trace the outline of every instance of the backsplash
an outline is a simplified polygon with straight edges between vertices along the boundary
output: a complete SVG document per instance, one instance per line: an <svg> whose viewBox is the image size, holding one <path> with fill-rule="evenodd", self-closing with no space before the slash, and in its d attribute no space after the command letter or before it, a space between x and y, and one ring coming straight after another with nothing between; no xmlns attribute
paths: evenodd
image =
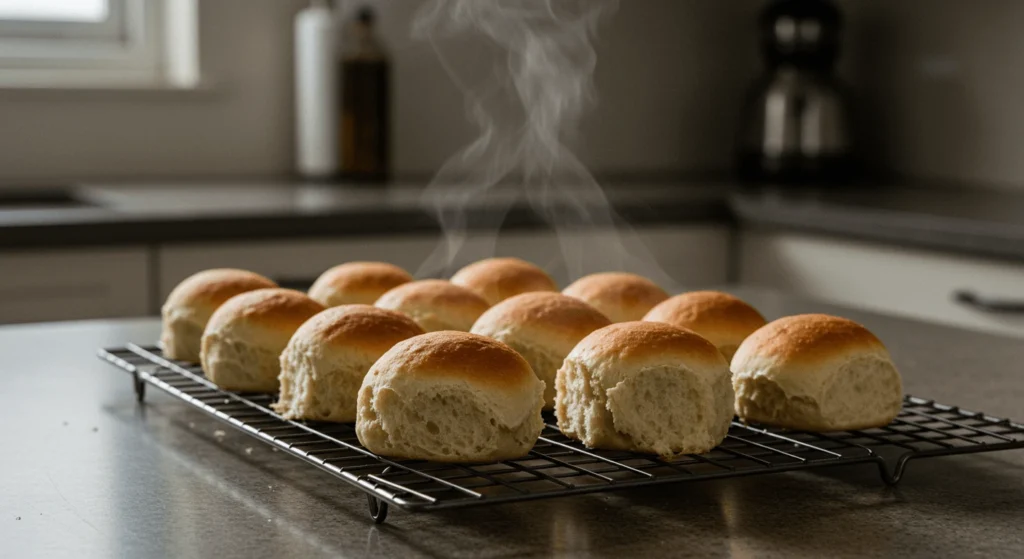
<svg viewBox="0 0 1024 559"><path fill-rule="evenodd" d="M291 17L303 0L222 0L201 3L202 57L209 90L195 93L125 92L41 92L0 90L0 182L65 178L118 178L288 174L292 167ZM840 0L847 19L845 49L839 66L856 99L863 150L872 168L909 177L983 185L1024 186L1024 69L1024 3L1014 0L988 0L980 4L956 0ZM701 172L730 169L740 106L748 85L761 70L754 25L760 2L708 2L700 0L621 0L618 12L605 22L599 33L596 79L599 103L584 120L576 143L580 157L599 173ZM382 2L380 24L394 56L394 168L396 175L427 175L476 133L465 118L462 94L451 84L430 48L409 38L409 23L419 1Z"/></svg>
<svg viewBox="0 0 1024 559"><path fill-rule="evenodd" d="M1016 0L987 0L979 3L960 0L844 0L839 3L847 17L846 49L841 64L842 72L854 88L861 108L864 144L872 165L908 177L963 183L967 186L999 186L1024 188L1024 3Z"/></svg>
<svg viewBox="0 0 1024 559"><path fill-rule="evenodd" d="M757 6L746 2L711 3L700 0L624 0L598 31L595 81L599 101L584 118L574 147L581 158L597 172L703 171L727 168L731 165L733 140L746 83L757 70L756 40L748 31ZM463 96L451 83L429 46L408 39L408 30L417 2L385 3L384 29L393 44L396 79L396 157L399 171L430 172L462 146L474 139L477 132L465 117Z"/></svg>
<svg viewBox="0 0 1024 559"><path fill-rule="evenodd" d="M0 180L64 177L114 177L288 174L292 168L291 28L293 12L306 3L299 0L222 0L200 3L202 62L210 90L197 93L43 92L0 92ZM719 169L729 165L742 86L757 66L752 39L737 31L748 27L753 7L721 7L699 0L621 1L619 11L605 22L599 34L597 80L599 104L582 126L578 151L600 171L637 172ZM380 28L392 51L394 93L394 168L396 175L428 175L477 133L465 118L463 96L450 81L430 47L409 37L410 22L420 1L381 1Z"/></svg>

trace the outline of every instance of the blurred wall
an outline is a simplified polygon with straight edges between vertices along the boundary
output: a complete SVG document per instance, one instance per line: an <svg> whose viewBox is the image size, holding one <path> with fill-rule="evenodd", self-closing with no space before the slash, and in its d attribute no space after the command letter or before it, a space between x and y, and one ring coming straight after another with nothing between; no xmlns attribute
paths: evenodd
<svg viewBox="0 0 1024 559"><path fill-rule="evenodd" d="M295 10L306 3L301 0L200 0L203 71L209 79L209 90L196 92L35 92L0 89L0 180L28 179L287 174L292 163L291 24ZM1024 185L1024 45L1024 2L1009 0L966 2L962 0L839 0L849 20L841 70L856 97L863 146L871 166L897 175L989 185ZM761 69L753 25L760 2L708 2L704 0L621 0L618 12L600 30L596 79L600 103L582 124L578 152L598 172L702 171L729 168L739 109L746 86ZM463 98L445 75L432 50L408 37L409 22L420 0L382 0L381 26L394 54L395 106L395 171L404 175L428 174L474 135L464 116Z"/></svg>
<svg viewBox="0 0 1024 559"><path fill-rule="evenodd" d="M287 174L292 164L291 30L293 13L306 3L300 0L200 0L203 73L209 80L208 92L41 92L0 90L0 180L26 179ZM728 166L742 86L756 69L757 59L749 29L753 3L728 2L726 7L700 0L625 0L601 30L596 78L600 99L594 114L583 124L580 151L600 170L619 172L702 170ZM448 156L473 139L475 131L466 120L462 95L452 84L428 45L409 39L409 27L419 0L382 0L381 27L393 53L395 100L394 163L397 174L430 175Z"/></svg>
<svg viewBox="0 0 1024 559"><path fill-rule="evenodd" d="M1024 188L1024 3L1019 0L988 0L977 2L958 0L840 0L849 21L842 70L857 95L862 117L860 122L867 154L874 166L906 176L979 185Z"/></svg>
<svg viewBox="0 0 1024 559"><path fill-rule="evenodd" d="M574 145L578 154L596 172L706 171L726 168L731 164L733 140L738 123L737 108L742 100L746 84L758 70L756 39L750 32L757 4L753 2L712 3L705 0L620 0L618 11L605 18L597 34L595 80L598 102L585 116ZM429 45L408 38L408 28L419 2L397 1L385 4L385 29L395 52L397 87L396 165L400 171L430 171L475 137L476 130L465 117L463 95L452 85ZM471 64L475 53L466 51L466 64Z"/></svg>

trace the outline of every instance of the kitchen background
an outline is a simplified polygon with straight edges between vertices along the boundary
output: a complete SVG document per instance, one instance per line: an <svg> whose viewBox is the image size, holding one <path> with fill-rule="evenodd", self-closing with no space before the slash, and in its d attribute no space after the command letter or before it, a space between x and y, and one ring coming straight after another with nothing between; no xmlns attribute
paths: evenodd
<svg viewBox="0 0 1024 559"><path fill-rule="evenodd" d="M20 180L282 175L292 170L292 16L307 3L302 0L201 0L198 5L202 85L197 91L47 91L0 88L0 180ZM990 0L981 5L961 0L839 1L847 21L839 72L854 90L859 110L865 114L864 139L872 166L904 176L962 183L969 188L1024 188L1024 158L1020 157L1024 120L1024 47L1020 43L1024 5L1014 0ZM578 153L597 172L702 172L726 170L732 165L733 141L745 90L762 69L754 25L761 1L713 3L696 0L624 0L600 30L597 45L598 63L595 77L600 106L583 118ZM409 28L418 0L380 1L380 31L391 48L394 82L394 171L399 175L428 175L475 133L465 114L462 96L444 73L433 51L410 38Z"/></svg>
<svg viewBox="0 0 1024 559"><path fill-rule="evenodd" d="M1024 44L1024 4L1015 0L967 2L961 0L837 1L845 19L839 71L856 104L856 137L873 182L864 189L886 202L866 210L864 201L818 205L821 234L810 231L805 205L780 206L773 198L740 193L728 199L725 218L711 211L692 224L686 220L693 207L712 206L707 193L675 201L679 219L659 218L656 227L636 227L666 269L687 285L738 282L760 284L843 303L1022 336L1024 323L1012 310L1024 294L1024 218L1017 192L1024 187ZM198 0L200 81L196 87L34 87L0 81L0 185L10 188L111 182L161 193L160 205L179 198L170 184L191 192L210 182L259 182L264 196L275 180L285 182L294 168L292 20L306 2L299 0ZM743 101L752 82L764 70L755 24L764 2L708 2L696 0L623 0L598 31L595 79L599 105L584 116L574 147L597 176L714 184L719 196L727 195ZM264 229L247 245L244 234L161 238L151 233L97 234L95 242L30 236L59 220L37 216L39 223L0 209L0 322L152 314L170 284L210 264L257 267L278 249L276 266L304 277L346 258L366 257L362 242L318 230L284 227L280 242ZM392 169L394 177L424 180L476 133L465 117L464 98L448 78L432 50L410 38L409 26L419 1L377 2L380 32L390 49L392 69ZM96 274L73 305L39 286L70 267ZM428 244L410 233L412 245L374 249L409 255L408 267ZM973 294L997 310L961 304ZM958 303L954 298L961 289L973 290ZM868 223L851 234L856 218ZM153 213L139 201L140 216Z"/></svg>

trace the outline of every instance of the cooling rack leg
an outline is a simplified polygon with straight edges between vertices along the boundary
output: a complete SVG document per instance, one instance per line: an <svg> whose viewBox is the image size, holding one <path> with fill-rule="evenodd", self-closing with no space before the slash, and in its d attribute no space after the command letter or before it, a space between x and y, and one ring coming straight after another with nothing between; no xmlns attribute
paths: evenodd
<svg viewBox="0 0 1024 559"><path fill-rule="evenodd" d="M389 506L387 502L379 499L368 493L367 496L370 516L371 516L376 524L383 524L387 517ZM387 473L391 470L391 466L387 466L382 472L382 475Z"/></svg>
<svg viewBox="0 0 1024 559"><path fill-rule="evenodd" d="M388 513L389 506L387 502L382 501L373 496L368 494L367 496L370 516L371 516L376 524L383 524L386 520Z"/></svg>
<svg viewBox="0 0 1024 559"><path fill-rule="evenodd" d="M144 380L139 376L137 372L133 372L132 376L133 380L133 384L136 395L137 402L142 403L145 399L146 384Z"/></svg>
<svg viewBox="0 0 1024 559"><path fill-rule="evenodd" d="M896 486L902 478L907 463L911 456L910 454L904 454L897 459L891 471L888 464L884 459L879 458L877 463L879 468L880 474L884 482L890 486Z"/></svg>

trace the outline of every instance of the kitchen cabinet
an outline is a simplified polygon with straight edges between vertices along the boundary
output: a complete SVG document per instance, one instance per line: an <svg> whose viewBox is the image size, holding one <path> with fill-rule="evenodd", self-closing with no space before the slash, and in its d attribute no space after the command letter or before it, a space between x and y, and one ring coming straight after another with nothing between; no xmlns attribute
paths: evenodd
<svg viewBox="0 0 1024 559"><path fill-rule="evenodd" d="M764 286L808 296L815 299L979 330L1024 337L1024 309L1006 308L1002 312L957 300L957 292L970 293L984 300L1024 304L1024 265L973 257L798 233L755 230L747 230L740 233L739 280L743 284Z"/></svg>
<svg viewBox="0 0 1024 559"><path fill-rule="evenodd" d="M438 246L440 236L418 235L384 236L168 245L160 248L158 263L158 294L161 302L183 278L203 269L217 267L237 267L256 271L289 286L303 288L329 267L343 262L357 260L381 260L390 262L416 273ZM621 268L651 276L661 275L649 263L654 263L665 272L663 281L669 289L716 284L726 282L730 232L724 225L646 227L635 229L635 234L623 233L627 256ZM467 240L456 267L489 255L516 256L544 266L562 286L574 275L565 264L562 245L552 231L506 231L496 238L475 233ZM608 256L616 250L607 231L583 230L566 235L565 243L570 253L575 250L604 251L609 258L595 260L619 264L620 259Z"/></svg>
<svg viewBox="0 0 1024 559"><path fill-rule="evenodd" d="M0 252L0 324L9 323L135 316L147 315L152 311L148 252L144 247L132 248L18 252Z"/></svg>
<svg viewBox="0 0 1024 559"><path fill-rule="evenodd" d="M439 245L439 235L410 234L406 235L181 244L117 249L85 249L0 253L0 324L9 323L152 315L157 314L164 299L181 280L200 270L217 267L235 267L257 271L286 286L304 289L322 272L335 264L355 260L380 260L392 262L415 273ZM475 234L468 238L453 269L490 255L517 256L544 266L563 286L577 275L565 262L564 251L588 254L586 261L606 264L608 269L624 269L652 277L672 291L726 282L730 232L726 225L644 227L615 236L608 231L582 230L559 238L550 231L505 231L498 237ZM616 238L625 240L624 248L616 248Z"/></svg>

